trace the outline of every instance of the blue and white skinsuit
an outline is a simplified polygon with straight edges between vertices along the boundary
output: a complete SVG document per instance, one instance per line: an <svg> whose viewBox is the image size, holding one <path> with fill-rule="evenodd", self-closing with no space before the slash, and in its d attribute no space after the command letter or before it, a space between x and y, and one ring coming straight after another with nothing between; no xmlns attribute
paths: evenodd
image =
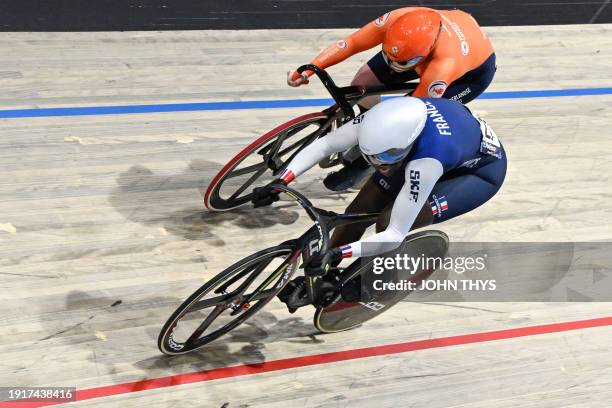
<svg viewBox="0 0 612 408"><path fill-rule="evenodd" d="M455 101L443 99L419 98L426 104L427 116L425 127L414 143L409 154L403 161L400 168L388 176L377 172L371 177L378 187L395 198L388 227L384 230L369 237L342 247L343 257L375 256L396 248L408 234L418 214L426 204L431 208L435 223L443 222L477 208L495 195L503 183L507 165L505 151L492 129L481 119L472 114L467 107ZM346 124L303 149L288 166L282 177L285 181L290 181L333 153L344 151L358 144L358 120Z"/></svg>

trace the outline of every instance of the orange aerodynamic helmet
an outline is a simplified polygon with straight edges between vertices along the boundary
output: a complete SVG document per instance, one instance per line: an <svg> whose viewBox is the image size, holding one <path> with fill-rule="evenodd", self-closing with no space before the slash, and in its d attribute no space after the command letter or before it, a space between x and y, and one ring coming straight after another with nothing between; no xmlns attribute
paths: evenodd
<svg viewBox="0 0 612 408"><path fill-rule="evenodd" d="M442 23L440 14L432 10L417 10L410 11L401 16L390 26L385 35L383 43L383 55L392 69L396 71L403 71L411 69L420 62L426 58L435 47L442 27Z"/></svg>

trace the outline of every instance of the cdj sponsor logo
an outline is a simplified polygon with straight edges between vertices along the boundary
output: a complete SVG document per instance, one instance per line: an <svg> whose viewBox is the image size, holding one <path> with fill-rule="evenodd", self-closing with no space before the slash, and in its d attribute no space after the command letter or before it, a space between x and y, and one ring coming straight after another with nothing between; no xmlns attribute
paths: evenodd
<svg viewBox="0 0 612 408"><path fill-rule="evenodd" d="M411 200L415 202L419 201L418 200L419 193L420 187L420 171L414 170L410 170L410 190Z"/></svg>
<svg viewBox="0 0 612 408"><path fill-rule="evenodd" d="M397 54L399 52L399 48L397 46L393 46L391 49L391 51L393 54Z"/></svg>
<svg viewBox="0 0 612 408"><path fill-rule="evenodd" d="M385 14L376 19L374 22L376 26L381 27L385 24L388 18L390 13L385 13Z"/></svg>
<svg viewBox="0 0 612 408"><path fill-rule="evenodd" d="M390 188L390 184L385 180L381 178L380 180L379 178L379 185L386 190L388 190Z"/></svg>
<svg viewBox="0 0 612 408"><path fill-rule="evenodd" d="M347 48L348 46L347 42L344 40L339 40L336 44L338 48L343 49Z"/></svg>
<svg viewBox="0 0 612 408"><path fill-rule="evenodd" d="M433 82L429 85L428 92L430 97L435 98L441 98L445 92L447 88L447 84L446 82L441 80L438 80Z"/></svg>

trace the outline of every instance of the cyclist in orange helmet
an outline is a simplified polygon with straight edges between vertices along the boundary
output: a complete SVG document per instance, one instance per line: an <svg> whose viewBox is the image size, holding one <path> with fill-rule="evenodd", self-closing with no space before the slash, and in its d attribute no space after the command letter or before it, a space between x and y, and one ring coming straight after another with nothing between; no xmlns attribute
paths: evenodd
<svg viewBox="0 0 612 408"><path fill-rule="evenodd" d="M492 81L496 69L494 51L491 43L472 16L460 10L437 10L421 7L406 7L389 12L369 23L351 35L331 45L314 58L311 63L324 69L340 62L355 54L382 44L382 50L371 59L359 70L352 82L353 85L369 85L397 83L420 79L419 85L412 95L419 97L442 97L466 103L472 100L482 93ZM290 86L297 86L307 83L312 72L306 72L301 75L294 71L289 71L287 81ZM378 101L362 101L361 106L369 108Z"/></svg>
<svg viewBox="0 0 612 408"><path fill-rule="evenodd" d="M437 44L442 28L442 23L440 15L433 11L411 11L401 16L390 26L385 33L383 43L383 56L390 67L397 72L401 72L413 69L420 62L430 54Z"/></svg>
<svg viewBox="0 0 612 408"><path fill-rule="evenodd" d="M340 62L355 54L382 44L382 50L359 69L351 84L365 86L400 83L420 79L419 84L411 96L452 99L466 104L479 96L491 83L496 70L495 55L491 42L471 15L459 10L438 10L422 7L406 7L386 13L345 38L329 46L313 59L311 63L324 69ZM328 176L324 185L333 190L342 190L354 184L363 173L364 163L358 159L351 163L345 163L345 168ZM295 70L288 73L287 81L290 86L298 86L308 83L308 77L313 73L308 71L300 75ZM361 99L358 105L363 112L380 101L380 96L371 96Z"/></svg>

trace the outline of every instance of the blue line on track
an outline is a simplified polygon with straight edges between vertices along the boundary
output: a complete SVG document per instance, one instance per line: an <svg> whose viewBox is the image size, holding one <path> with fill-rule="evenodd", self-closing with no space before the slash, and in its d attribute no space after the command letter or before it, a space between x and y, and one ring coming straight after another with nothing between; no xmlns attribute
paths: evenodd
<svg viewBox="0 0 612 408"><path fill-rule="evenodd" d="M332 99L305 99L271 100L238 101L167 104L135 105L105 106L24 109L0 110L0 118L8 119L13 118L103 115L175 112L224 110L267 109L301 107L327 106L333 103ZM607 95L612 94L612 87L598 88L559 89L551 90L516 91L500 92L488 92L481 95L478 99L508 99L531 98L553 97Z"/></svg>

